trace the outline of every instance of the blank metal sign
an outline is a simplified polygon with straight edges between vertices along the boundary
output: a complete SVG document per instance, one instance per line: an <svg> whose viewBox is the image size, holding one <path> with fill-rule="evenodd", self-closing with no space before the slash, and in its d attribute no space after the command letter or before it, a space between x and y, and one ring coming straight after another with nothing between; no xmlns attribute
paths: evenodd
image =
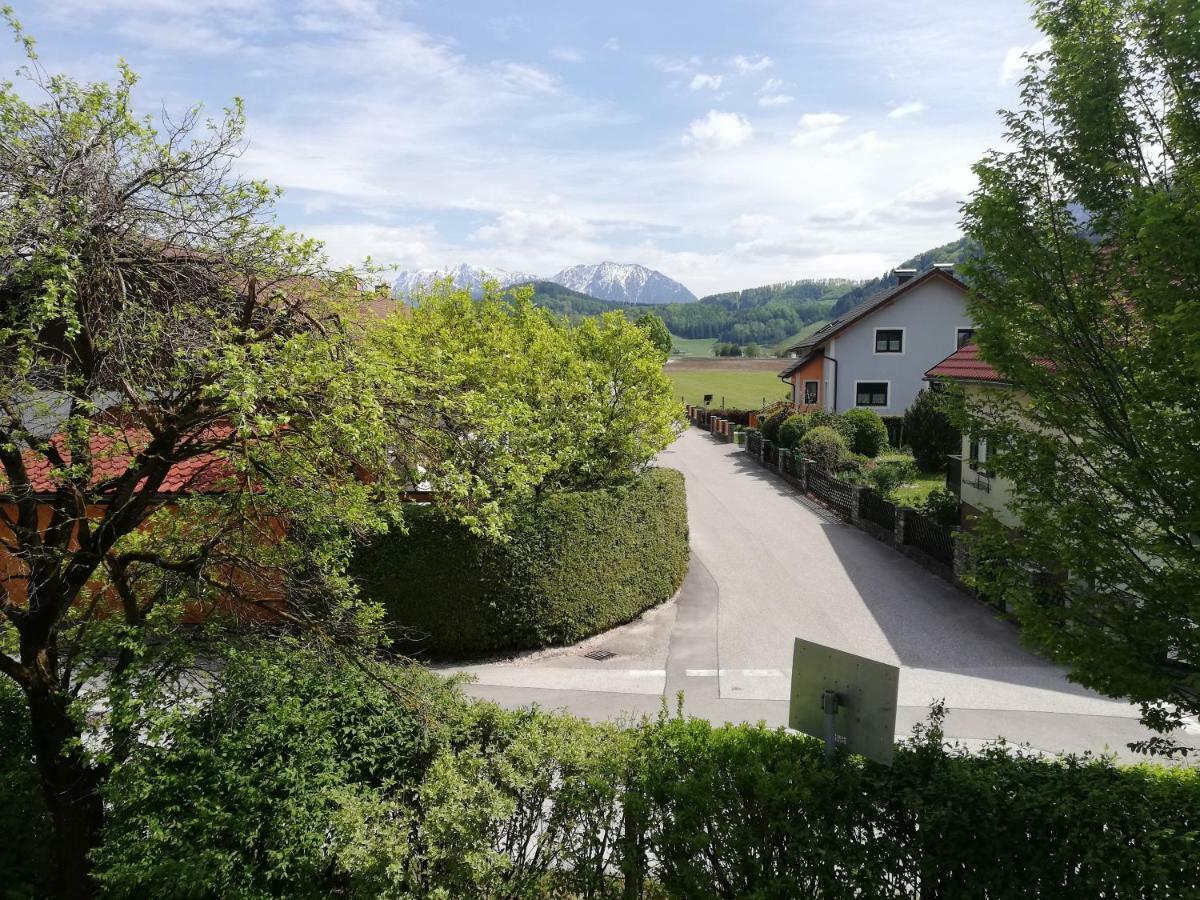
<svg viewBox="0 0 1200 900"><path fill-rule="evenodd" d="M820 699L825 690L834 690L840 697L835 722L836 745L841 748L884 764L891 764L894 747L899 668L895 666L797 638L794 645L789 716L789 727L818 738L824 738L824 716Z"/></svg>

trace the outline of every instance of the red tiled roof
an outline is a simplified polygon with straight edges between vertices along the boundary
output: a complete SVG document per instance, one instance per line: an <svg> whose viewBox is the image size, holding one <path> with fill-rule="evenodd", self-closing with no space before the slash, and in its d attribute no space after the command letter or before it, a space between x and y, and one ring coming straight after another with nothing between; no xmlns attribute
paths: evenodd
<svg viewBox="0 0 1200 900"><path fill-rule="evenodd" d="M171 467L157 493L161 494L212 493L224 491L230 486L234 473L224 454L217 452L206 452L177 463ZM88 439L92 462L91 487L100 487L107 481L117 478L125 472L136 455L149 441L149 434L142 429L130 430L113 434L94 434ZM50 494L58 490L59 482L52 465L42 454L28 450L22 454L34 494ZM232 433L229 425L207 430L202 436L206 443L227 437ZM56 435L52 441L69 465L71 460L62 435ZM7 479L0 474L0 492L7 492Z"/></svg>
<svg viewBox="0 0 1200 900"><path fill-rule="evenodd" d="M989 363L982 359L977 344L971 343L964 346L934 366L925 373L927 378L947 378L955 380L1001 384L1009 384L1008 380L998 373Z"/></svg>

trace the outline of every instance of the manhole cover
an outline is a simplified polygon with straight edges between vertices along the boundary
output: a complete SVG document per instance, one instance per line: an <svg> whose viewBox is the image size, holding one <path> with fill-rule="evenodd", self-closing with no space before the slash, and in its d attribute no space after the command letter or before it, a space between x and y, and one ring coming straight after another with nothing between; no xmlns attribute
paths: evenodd
<svg viewBox="0 0 1200 900"><path fill-rule="evenodd" d="M599 649L586 653L584 656L591 659L599 661L605 661L616 656L614 652L604 649Z"/></svg>

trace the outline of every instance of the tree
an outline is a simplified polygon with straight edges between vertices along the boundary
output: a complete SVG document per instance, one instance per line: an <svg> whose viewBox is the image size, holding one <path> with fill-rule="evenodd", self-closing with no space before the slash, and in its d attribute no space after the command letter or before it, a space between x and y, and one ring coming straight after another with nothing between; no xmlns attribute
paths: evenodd
<svg viewBox="0 0 1200 900"><path fill-rule="evenodd" d="M18 686L26 704L40 784L53 824L55 892L72 898L93 894L88 864L105 819L100 790L145 734L146 719L185 688L184 674L199 655L211 659L263 621L313 633L330 644L369 645L376 613L358 600L343 570L354 539L383 530L396 519L398 481L388 463L387 445L403 444L413 430L380 402L398 382L370 351L355 317L361 306L360 282L352 273L330 270L316 245L273 224L273 189L234 173L245 125L239 103L209 123L193 108L178 121L138 119L132 111L133 74L123 66L116 84L83 84L42 70L32 44L9 17L27 52L26 85L0 85L0 556L0 673Z"/></svg>
<svg viewBox="0 0 1200 900"><path fill-rule="evenodd" d="M945 469L948 455L960 449L961 436L946 412L943 394L930 389L922 389L904 414L903 427L905 436L911 447L917 465L923 472L937 472Z"/></svg>
<svg viewBox="0 0 1200 900"><path fill-rule="evenodd" d="M1200 709L1200 339L1200 96L1195 64L1200 55L1200 17L1195 4L1176 0L1038 0L1034 18L1050 40L1049 50L1031 58L1019 110L1004 114L1010 150L989 152L975 167L980 185L965 208L965 230L982 246L983 256L968 267L975 291L970 302L981 352L1017 389L962 402L957 416L964 428L988 441L988 467L1017 484L1012 507L1023 525L1017 536L992 525L980 533L980 551L1006 563L981 569L982 585L1017 604L1027 634L1071 667L1073 680L1142 705L1144 722L1164 731ZM1070 605L1040 605L1019 562L1049 571ZM1168 749L1165 739L1154 739L1145 749Z"/></svg>
<svg viewBox="0 0 1200 900"><path fill-rule="evenodd" d="M662 318L652 313L645 313L636 320L636 325L646 331L652 344L660 350L664 359L670 354L673 344L671 333Z"/></svg>

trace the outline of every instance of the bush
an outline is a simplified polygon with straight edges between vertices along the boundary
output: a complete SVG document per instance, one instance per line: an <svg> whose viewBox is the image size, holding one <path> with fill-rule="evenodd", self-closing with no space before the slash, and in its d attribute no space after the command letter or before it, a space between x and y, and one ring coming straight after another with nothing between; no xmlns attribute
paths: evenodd
<svg viewBox="0 0 1200 900"><path fill-rule="evenodd" d="M880 417L887 429L888 437L888 444L894 448L899 449L904 446L903 433L903 427L904 417L901 415L888 415Z"/></svg>
<svg viewBox="0 0 1200 900"><path fill-rule="evenodd" d="M840 753L826 766L821 741L757 725L722 725L659 716L628 731L535 710L512 712L464 700L453 686L414 668L332 666L319 655L276 652L265 661L234 657L221 689L200 713L169 713L161 740L143 745L112 783L109 826L97 862L106 896L488 897L1027 897L1116 897L1193 898L1200 889L1200 827L1195 814L1200 772L1192 768L1118 767L1105 758L1047 760L1000 744L975 753L943 742L940 707L885 766Z"/></svg>
<svg viewBox="0 0 1200 900"><path fill-rule="evenodd" d="M761 423L760 429L764 439L778 444L779 432L784 421L791 416L790 410L785 408L774 413Z"/></svg>
<svg viewBox="0 0 1200 900"><path fill-rule="evenodd" d="M931 491L920 508L920 512L927 517L948 528L958 527L960 523L960 500L956 495L944 488L937 488Z"/></svg>
<svg viewBox="0 0 1200 900"><path fill-rule="evenodd" d="M872 458L877 456L888 444L888 431L879 415L871 409L850 409L843 413L840 418L850 432L848 439L850 447L853 452Z"/></svg>
<svg viewBox="0 0 1200 900"><path fill-rule="evenodd" d="M0 811L0 873L4 874L0 886L0 897L9 900L48 896L44 878L47 873L50 859L49 852L53 838L52 824L46 810L34 761L33 737L25 698L20 689L6 676L0 676Z"/></svg>
<svg viewBox="0 0 1200 900"><path fill-rule="evenodd" d="M392 533L358 552L351 569L366 594L384 605L391 623L411 637L424 637L420 647L440 654L468 654L570 643L628 621L675 594L686 572L689 554L683 475L671 469L652 469L628 486L584 492L560 492L543 497L518 512L507 544L490 542L444 520L430 507L411 507L407 519L408 534Z"/></svg>
<svg viewBox="0 0 1200 900"><path fill-rule="evenodd" d="M918 394L913 403L905 413L903 423L904 435L912 449L917 465L922 471L931 473L943 471L947 464L947 455L960 451L961 445L960 434L953 426L943 409L938 394L928 389L923 389Z"/></svg>
<svg viewBox="0 0 1200 900"><path fill-rule="evenodd" d="M779 438L778 443L782 446L790 449L795 448L800 440L809 429L808 418L805 414L796 414L788 417L782 424L778 433Z"/></svg>
<svg viewBox="0 0 1200 900"><path fill-rule="evenodd" d="M815 461L819 466L831 471L848 455L848 444L844 436L830 427L821 425L808 430L800 440L798 447L804 456Z"/></svg>
<svg viewBox="0 0 1200 900"><path fill-rule="evenodd" d="M870 467L866 473L867 480L876 491L885 498L894 502L896 491L905 484L915 479L918 473L915 465L907 460L899 460L877 463Z"/></svg>

